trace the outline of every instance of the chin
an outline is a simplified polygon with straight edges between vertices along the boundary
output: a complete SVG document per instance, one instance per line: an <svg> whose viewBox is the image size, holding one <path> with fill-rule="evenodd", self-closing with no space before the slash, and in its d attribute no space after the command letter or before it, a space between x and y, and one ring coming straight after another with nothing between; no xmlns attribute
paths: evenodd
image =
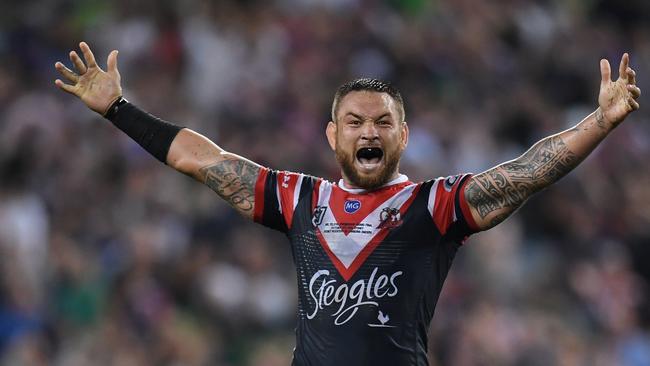
<svg viewBox="0 0 650 366"><path fill-rule="evenodd" d="M387 183L391 179L387 179L378 173L370 175L361 173L362 174L358 174L352 178L348 175L348 179L350 179L351 183L360 188L368 190L371 190L379 188Z"/></svg>

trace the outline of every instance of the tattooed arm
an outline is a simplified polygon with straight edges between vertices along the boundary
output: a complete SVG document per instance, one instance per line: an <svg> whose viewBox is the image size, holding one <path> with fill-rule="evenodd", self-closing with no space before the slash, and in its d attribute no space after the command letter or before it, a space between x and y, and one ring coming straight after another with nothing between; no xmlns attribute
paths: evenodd
<svg viewBox="0 0 650 366"><path fill-rule="evenodd" d="M636 100L640 95L640 89L636 86L635 73L629 66L629 56L624 54L620 64L618 81L612 82L610 78L610 67L607 60L601 60L601 82L599 98L599 108L580 122L573 128L543 139L518 158L504 163L472 177L465 187L464 193L475 221L481 230L486 230L502 222L527 200L533 194L554 183L574 168L630 113L640 107Z"/></svg>
<svg viewBox="0 0 650 366"><path fill-rule="evenodd" d="M254 208L254 193L255 185L261 166L237 155L225 151L205 137L189 129L182 129L172 142L167 158L167 164L179 171L192 177L208 186L245 217L253 218Z"/></svg>
<svg viewBox="0 0 650 366"><path fill-rule="evenodd" d="M79 46L83 54L85 64L75 50L70 52L70 58L75 67L76 72L66 67L59 61L54 65L69 84L58 79L54 82L59 88L78 97L92 110L108 118L132 138L160 160L165 160L168 165L183 173L191 176L210 187L244 216L252 218L254 210L254 186L260 170L260 166L236 155L226 152L205 137L188 129L178 131L178 127L157 119L143 111L131 111L131 117L117 121L108 117L114 102L121 99L122 89L120 84L121 78L117 66L117 50L111 51L107 61L107 71L102 70L97 64L89 45L82 41ZM114 107L113 115L118 107ZM155 128L149 129L153 123Z"/></svg>

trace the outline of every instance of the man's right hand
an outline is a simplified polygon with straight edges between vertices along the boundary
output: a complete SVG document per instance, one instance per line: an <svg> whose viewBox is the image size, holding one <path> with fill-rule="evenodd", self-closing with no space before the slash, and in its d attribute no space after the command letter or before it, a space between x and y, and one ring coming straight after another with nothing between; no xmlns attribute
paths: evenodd
<svg viewBox="0 0 650 366"><path fill-rule="evenodd" d="M78 97L92 110L104 116L113 102L117 100L122 94L122 89L120 83L120 76L117 66L117 59L118 51L114 50L109 54L107 62L108 71L103 71L97 64L93 54L89 47L85 42L81 42L80 46L85 62L85 64L74 50L70 52L70 59L75 67L76 72L69 69L60 62L55 62L55 67L70 84L65 83L59 79L55 80L56 86L65 91Z"/></svg>

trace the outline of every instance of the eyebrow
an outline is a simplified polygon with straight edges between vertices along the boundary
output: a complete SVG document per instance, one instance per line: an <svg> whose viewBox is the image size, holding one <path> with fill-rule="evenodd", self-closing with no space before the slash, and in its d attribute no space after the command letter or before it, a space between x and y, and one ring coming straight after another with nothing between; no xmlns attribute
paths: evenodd
<svg viewBox="0 0 650 366"><path fill-rule="evenodd" d="M356 114L352 112L349 112L345 115L350 115L360 120L361 120L365 119L359 115ZM381 115L378 117L374 119L376 120L380 120L385 117L388 116L390 116L390 113L385 113Z"/></svg>

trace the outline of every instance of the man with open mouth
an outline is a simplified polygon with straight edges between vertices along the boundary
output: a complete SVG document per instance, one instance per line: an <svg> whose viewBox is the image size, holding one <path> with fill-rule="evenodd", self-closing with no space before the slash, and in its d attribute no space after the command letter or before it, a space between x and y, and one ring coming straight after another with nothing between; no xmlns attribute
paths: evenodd
<svg viewBox="0 0 650 366"><path fill-rule="evenodd" d="M117 66L117 51L110 52L107 71L100 70L88 45L82 41L80 46L85 62L74 50L69 54L76 72L57 62L55 67L69 83L55 80L58 87L80 98L90 109L103 115L159 160L207 185L245 217L286 234L290 241L297 272L299 304L293 365L427 365L427 332L441 288L457 250L470 234L495 226L508 217L532 195L555 182L574 168L629 114L640 107L637 101L640 93L627 53L621 59L618 79L612 82L609 61L601 60L601 83L597 109L572 128L542 139L519 157L475 175L461 174L412 183L399 169L399 161L408 142L409 133L402 97L395 87L381 80L359 79L342 85L335 94L331 119L327 126L326 136L341 168L341 179L336 183L307 175L269 169L222 149L207 138L189 129L179 127L148 114L123 98Z"/></svg>

